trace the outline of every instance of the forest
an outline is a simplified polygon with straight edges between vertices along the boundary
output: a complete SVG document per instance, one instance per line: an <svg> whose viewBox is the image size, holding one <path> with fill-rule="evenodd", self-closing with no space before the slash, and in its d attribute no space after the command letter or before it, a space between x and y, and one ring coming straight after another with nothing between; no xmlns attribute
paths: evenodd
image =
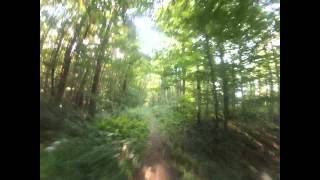
<svg viewBox="0 0 320 180"><path fill-rule="evenodd" d="M40 180L250 180L280 180L280 1L276 0L40 0Z"/></svg>

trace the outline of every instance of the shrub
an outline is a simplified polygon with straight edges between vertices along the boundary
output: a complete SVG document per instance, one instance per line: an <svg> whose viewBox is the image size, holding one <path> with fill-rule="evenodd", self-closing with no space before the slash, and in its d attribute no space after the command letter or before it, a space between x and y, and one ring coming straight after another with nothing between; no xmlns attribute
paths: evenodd
<svg viewBox="0 0 320 180"><path fill-rule="evenodd" d="M78 137L74 137L56 147L56 149L50 152L46 152L41 147L40 154L41 158L40 163L40 173L42 179L91 180L110 179L119 180L126 179L132 175L133 170L140 158L143 150L146 143L148 132L147 126L145 121L140 119L130 119L125 116L118 116L120 117L106 118L100 117L99 119L95 119L92 123L87 125L87 127L82 129L83 133ZM127 146L126 150L123 148Z"/></svg>

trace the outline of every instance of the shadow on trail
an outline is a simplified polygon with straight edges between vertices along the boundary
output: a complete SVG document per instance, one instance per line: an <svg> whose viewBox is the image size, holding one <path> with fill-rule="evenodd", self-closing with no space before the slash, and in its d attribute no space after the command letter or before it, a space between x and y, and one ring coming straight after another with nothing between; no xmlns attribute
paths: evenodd
<svg viewBox="0 0 320 180"><path fill-rule="evenodd" d="M159 135L157 125L157 119L153 115L151 111L149 111L148 114L150 120L149 123L150 134L147 148L144 154L143 159L140 166L136 171L135 175L133 179L136 180L178 180L177 176L177 172L170 164L168 160L168 156L169 150L167 143L165 139Z"/></svg>

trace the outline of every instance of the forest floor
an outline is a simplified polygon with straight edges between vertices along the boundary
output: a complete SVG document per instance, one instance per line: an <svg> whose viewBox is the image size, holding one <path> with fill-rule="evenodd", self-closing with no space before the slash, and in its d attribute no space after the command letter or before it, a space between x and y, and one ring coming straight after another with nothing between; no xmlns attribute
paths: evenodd
<svg viewBox="0 0 320 180"><path fill-rule="evenodd" d="M130 116L134 117L137 113L146 123L144 127L138 128L142 125L132 126L131 119L119 118L113 121L104 121L110 123L110 128L103 131L110 131L109 134L115 134L114 129L124 129L119 135L119 137L132 129L135 131L134 136L141 134L144 129L149 129L144 138L143 144L146 144L146 149L141 151L142 159L139 152L139 161L133 167L127 168L130 171L129 180L210 180L214 179L221 180L280 180L280 125L269 121L254 121L250 119L247 121L235 119L230 121L228 136L218 136L216 141L213 133L215 130L212 120L204 120L199 124L184 120L179 125L179 118L171 114L176 112L164 106L156 107L141 107L133 110ZM73 163L71 167L61 175L65 179L79 179L78 177L85 176L92 172L98 174L100 169L104 169L108 166L115 167L116 163L112 164L109 160L93 169L86 166L82 169L82 165L90 163L97 164L94 158L108 158L114 155L110 145L102 146L100 141L91 144L94 148L89 147L86 143L90 142L97 136L94 133L91 137L85 138L87 142L82 144L83 140L77 141L71 139L54 155L43 153L42 173L43 179L51 178L56 179L61 173L61 169L56 169L57 164L65 169L63 162L69 160ZM97 147L102 147L109 152L104 153L96 152ZM121 171L117 168L109 170L110 174L116 174ZM70 158L70 149L77 150L76 155ZM70 143L76 144L78 148L74 149L74 145L66 146ZM79 172L81 175L74 177L74 172ZM137 147L136 142L128 146ZM128 122L131 126L125 126ZM83 169L87 169L83 174ZM101 177L106 176L103 173ZM120 124L112 124L116 122ZM183 128L178 128L183 125Z"/></svg>
<svg viewBox="0 0 320 180"><path fill-rule="evenodd" d="M191 132L187 134L186 140L188 145L181 151L179 148L167 145L177 137L164 137L163 133L159 132L159 120L153 114L151 109L148 111L150 135L147 148L144 154L139 167L135 172L134 180L154 180L199 179L243 179L252 180L256 179L265 180L275 180L280 179L279 165L280 161L280 139L278 130L263 129L260 127L270 127L266 124L260 124L256 127L250 127L234 122L230 122L230 130L229 137L221 141L219 146L215 146L214 143L204 143L203 140L210 141L211 137L209 135L213 126L204 121L201 126L190 127ZM197 143L196 137L199 137L200 141Z"/></svg>

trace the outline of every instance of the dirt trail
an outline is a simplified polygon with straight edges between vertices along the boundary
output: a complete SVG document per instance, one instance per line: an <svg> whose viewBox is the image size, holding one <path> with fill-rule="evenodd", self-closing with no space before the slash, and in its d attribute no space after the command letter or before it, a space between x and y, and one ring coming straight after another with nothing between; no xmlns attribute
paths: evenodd
<svg viewBox="0 0 320 180"><path fill-rule="evenodd" d="M167 154L167 150L166 143L164 139L160 137L157 128L157 123L155 118L151 115L150 123L149 125L150 131L150 135L148 143L148 147L144 155L141 166L137 172L135 177L132 179L137 180L175 180L175 172L170 166L168 163Z"/></svg>

